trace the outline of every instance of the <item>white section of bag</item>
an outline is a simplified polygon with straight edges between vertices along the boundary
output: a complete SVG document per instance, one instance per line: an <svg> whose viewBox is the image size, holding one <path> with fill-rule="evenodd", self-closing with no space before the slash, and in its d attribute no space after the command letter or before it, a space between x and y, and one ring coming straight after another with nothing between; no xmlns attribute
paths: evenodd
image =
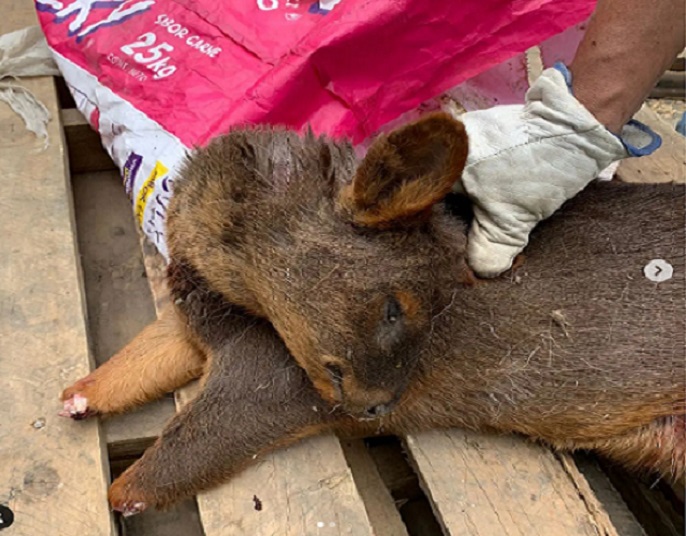
<svg viewBox="0 0 686 536"><path fill-rule="evenodd" d="M143 231L157 247L164 257L168 258L165 236L166 209L172 192L172 186L176 171L189 150L180 140L131 104L100 83L97 78L57 53L53 51L55 59L74 97L77 107L91 123L95 123L103 145L121 172L123 181L132 200L134 214Z"/></svg>

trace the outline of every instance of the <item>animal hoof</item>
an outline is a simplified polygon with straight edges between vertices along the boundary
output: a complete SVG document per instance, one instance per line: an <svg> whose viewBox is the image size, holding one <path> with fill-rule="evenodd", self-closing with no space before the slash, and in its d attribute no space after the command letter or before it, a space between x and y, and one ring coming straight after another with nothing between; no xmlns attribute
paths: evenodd
<svg viewBox="0 0 686 536"><path fill-rule="evenodd" d="M125 517L129 517L141 513L150 505L155 506L155 502L150 495L146 493L139 485L136 476L136 463L130 467L111 484L108 494L109 502L113 510L119 512Z"/></svg>
<svg viewBox="0 0 686 536"><path fill-rule="evenodd" d="M126 502L121 505L113 506L114 510L120 512L123 517L129 517L142 513L146 508L146 504L140 500L135 502Z"/></svg>
<svg viewBox="0 0 686 536"><path fill-rule="evenodd" d="M80 394L75 394L72 396L64 400L63 404L64 404L63 410L59 412L59 416L68 417L77 420L83 420L97 413L88 408L88 399Z"/></svg>

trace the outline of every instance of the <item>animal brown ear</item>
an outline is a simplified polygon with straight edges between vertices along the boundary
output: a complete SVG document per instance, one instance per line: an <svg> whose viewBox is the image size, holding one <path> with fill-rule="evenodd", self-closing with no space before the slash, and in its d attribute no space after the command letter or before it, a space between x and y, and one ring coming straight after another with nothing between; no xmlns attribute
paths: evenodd
<svg viewBox="0 0 686 536"><path fill-rule="evenodd" d="M459 178L465 165L468 151L467 135L463 124L443 112L430 115L378 138L373 144L358 169L352 183L342 189L338 200L341 207L356 224L369 227L386 228L420 221L428 215L432 206L445 197Z"/></svg>

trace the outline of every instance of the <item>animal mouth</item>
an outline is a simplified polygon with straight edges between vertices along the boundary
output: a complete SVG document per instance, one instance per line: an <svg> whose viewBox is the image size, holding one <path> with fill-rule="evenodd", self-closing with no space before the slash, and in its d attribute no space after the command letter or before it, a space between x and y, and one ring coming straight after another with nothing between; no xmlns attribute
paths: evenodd
<svg viewBox="0 0 686 536"><path fill-rule="evenodd" d="M357 420L365 422L379 420L392 414L398 407L402 399L404 391L399 391L393 398L386 402L374 404L372 403L368 405L357 403L351 405L344 400L342 404L344 408L348 407L348 413Z"/></svg>
<svg viewBox="0 0 686 536"><path fill-rule="evenodd" d="M395 400L385 404L381 404L368 408L361 413L358 413L355 417L360 421L364 422L375 421L387 416L391 414L395 410L396 402Z"/></svg>

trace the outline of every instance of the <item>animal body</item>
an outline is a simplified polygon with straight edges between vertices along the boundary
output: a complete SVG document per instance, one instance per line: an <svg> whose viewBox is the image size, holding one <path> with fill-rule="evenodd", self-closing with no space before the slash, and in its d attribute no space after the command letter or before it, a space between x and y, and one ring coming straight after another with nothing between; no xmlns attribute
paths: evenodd
<svg viewBox="0 0 686 536"><path fill-rule="evenodd" d="M171 421L155 444L111 486L110 500L114 508L131 514L149 506L163 507L232 476L260 454L326 431L357 437L383 431L394 434L443 427L460 427L497 433L519 433L562 449L591 449L628 466L683 479L686 455L686 381L684 327L684 185L593 184L535 230L520 266L496 280L476 280L465 261L467 219L451 214L445 199L464 167L468 142L462 124L447 115L437 113L378 138L361 162L348 144L266 128L233 131L193 154L180 174L167 220L171 256L167 278L175 306L109 361L62 393L66 410L72 417L122 412L176 388L204 373L203 392ZM659 284L645 277L642 269L653 259L665 259L674 267L674 277Z"/></svg>

